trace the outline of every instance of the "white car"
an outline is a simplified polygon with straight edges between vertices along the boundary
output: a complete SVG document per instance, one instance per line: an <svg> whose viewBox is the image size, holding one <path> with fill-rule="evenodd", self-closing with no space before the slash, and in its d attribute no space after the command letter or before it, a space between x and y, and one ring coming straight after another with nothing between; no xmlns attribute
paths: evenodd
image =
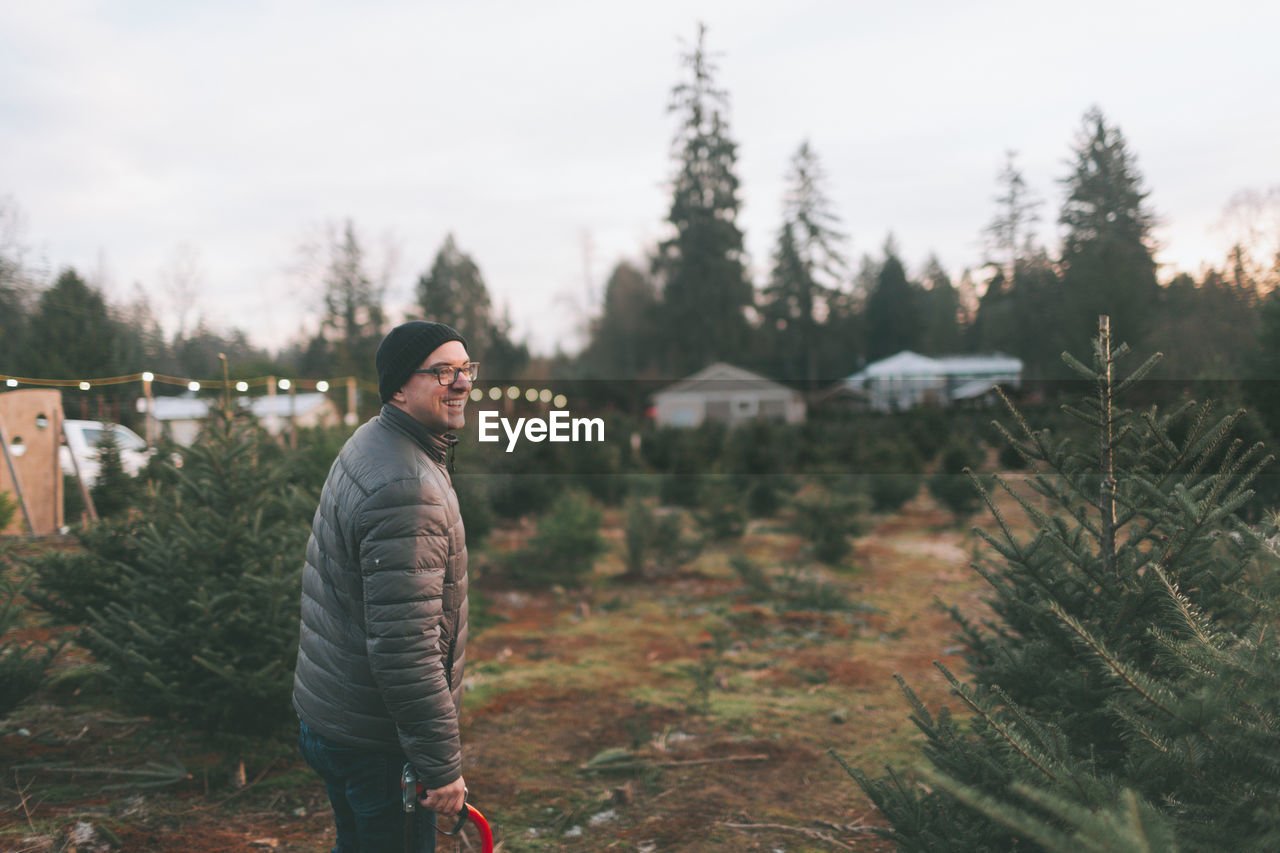
<svg viewBox="0 0 1280 853"><path fill-rule="evenodd" d="M79 420L64 420L66 442L60 448L60 464L63 472L75 476L77 466L87 485L94 485L100 468L98 457L99 444L110 430L119 448L122 466L128 474L136 476L147 463L152 453L142 438L126 427L108 422Z"/></svg>

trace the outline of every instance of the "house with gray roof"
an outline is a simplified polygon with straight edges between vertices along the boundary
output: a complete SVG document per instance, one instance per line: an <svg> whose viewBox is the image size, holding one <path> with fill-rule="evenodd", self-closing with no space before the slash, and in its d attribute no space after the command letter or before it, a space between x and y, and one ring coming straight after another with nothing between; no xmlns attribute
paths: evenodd
<svg viewBox="0 0 1280 853"><path fill-rule="evenodd" d="M771 420L793 424L804 423L807 405L801 393L758 374L720 361L654 394L654 416L657 426L696 427L707 421L721 422L732 426L756 419Z"/></svg>
<svg viewBox="0 0 1280 853"><path fill-rule="evenodd" d="M923 405L945 406L982 398L992 393L996 386L1015 389L1021 386L1023 364L1020 359L1002 354L962 355L931 357L905 351L873 363L839 383L836 392L844 392L864 399L868 407L877 411L900 411Z"/></svg>

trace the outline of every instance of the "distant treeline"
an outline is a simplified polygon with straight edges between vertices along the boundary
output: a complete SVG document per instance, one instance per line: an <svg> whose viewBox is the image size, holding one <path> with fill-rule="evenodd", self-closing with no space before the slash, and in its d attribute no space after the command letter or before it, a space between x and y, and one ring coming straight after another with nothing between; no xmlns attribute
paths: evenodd
<svg viewBox="0 0 1280 853"><path fill-rule="evenodd" d="M903 349L928 355L1000 352L1022 358L1029 380L1067 377L1059 355L1095 334L1097 315L1109 314L1116 338L1141 351L1166 353L1155 377L1180 380L1266 378L1280 359L1280 297L1268 297L1280 280L1272 236L1255 227L1280 200L1280 190L1238 195L1229 210L1254 237L1236 245L1217 268L1158 276L1149 192L1121 130L1095 107L1087 110L1071 147L1056 220L1061 244L1052 249L1036 234L1043 203L1025 182L1012 151L997 178L992 221L974 232L985 242L984 266L952 275L934 256L912 271L891 236L877 257L864 254L855 265L846 255L849 240L830 201L820 157L807 140L800 143L789 165L775 248L754 281L739 226L740 188L727 93L716 85L716 72L701 29L669 102L678 123L672 145L667 238L647 250L644 262L619 261L587 315L571 318L587 329L582 350L535 359L514 333L515 319L496 307L477 262L447 235L429 268L418 275L410 317L388 316L386 277L374 274L353 222L332 228L305 265L315 284L320 321L279 352L269 353L238 331L216 332L201 322L166 337L145 295L126 305L109 305L100 289L70 268L51 278L23 264L23 250L14 239L0 240L0 374L76 379L151 371L198 378L221 377L223 353L234 377L373 378L372 352L388 327L404 319L422 317L449 322L465 333L485 382L590 380L591 402L641 412L652 388L723 360L805 388L820 387ZM84 405L128 416L136 386L88 391ZM198 274L176 267L167 286L188 310L199 302Z"/></svg>

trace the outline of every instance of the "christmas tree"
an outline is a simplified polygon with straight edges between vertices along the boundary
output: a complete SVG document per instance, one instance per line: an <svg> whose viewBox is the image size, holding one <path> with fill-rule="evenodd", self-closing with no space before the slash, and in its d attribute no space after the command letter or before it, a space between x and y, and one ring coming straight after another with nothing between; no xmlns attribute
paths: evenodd
<svg viewBox="0 0 1280 853"><path fill-rule="evenodd" d="M928 709L904 683L927 763L918 774L892 769L878 780L848 768L892 825L885 833L907 851L1112 850L1280 850L1280 646L1276 641L1276 551L1270 530L1251 529L1234 516L1250 497L1249 484L1270 458L1230 437L1241 412L1218 415L1211 404L1180 403L1171 411L1132 411L1119 404L1157 360L1155 356L1122 380L1117 369L1128 348L1111 346L1109 322L1103 318L1091 368L1067 356L1068 364L1093 383L1097 395L1067 409L1087 425L1094 438L1081 446L1031 428L1011 406L1017 429L1004 433L1032 466L1027 490L999 477L994 483L1014 498L1033 525L1030 536L1016 534L990 493L983 493L995 522L994 532L979 531L992 555L974 567L991 586L990 618L976 624L952 608L966 653L967 680L943 670L967 713L962 718Z"/></svg>
<svg viewBox="0 0 1280 853"><path fill-rule="evenodd" d="M137 711L178 721L209 733L266 734L290 720L291 667L296 653L299 581L312 501L289 482L289 466L278 446L256 427L217 414L169 482L156 483L138 511L85 532L80 554L54 554L35 562L40 589L34 599L55 617L80 625L79 640L106 666L122 703Z"/></svg>

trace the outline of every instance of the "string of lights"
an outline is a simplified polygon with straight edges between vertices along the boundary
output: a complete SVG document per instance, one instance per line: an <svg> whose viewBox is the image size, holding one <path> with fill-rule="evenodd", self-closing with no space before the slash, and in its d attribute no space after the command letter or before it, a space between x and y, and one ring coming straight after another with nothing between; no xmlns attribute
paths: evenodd
<svg viewBox="0 0 1280 853"><path fill-rule="evenodd" d="M359 388L376 393L378 389L375 383L353 377L342 377L334 380L294 379L267 376L245 379L230 380L218 379L207 380L179 377L146 371L126 375L85 379L59 379L20 377L0 373L0 379L9 390L24 386L77 388L82 391L89 391L94 388L140 382L146 386L156 383L185 387L188 391L213 390L222 391L229 387L242 394L258 389L263 389L270 393L273 387L281 391L312 391L327 394L332 388L349 387L352 382ZM564 394L554 394L550 389L522 388L513 385L508 387L491 386L486 390L473 386L469 397L475 402L480 402L486 398L495 402L505 399L516 401L522 397L529 403L549 404L562 409L568 404Z"/></svg>
<svg viewBox="0 0 1280 853"><path fill-rule="evenodd" d="M294 379L271 377L261 377L233 380L213 379L207 380L178 377L146 371L126 375L85 379L57 379L14 376L0 373L0 378L9 389L22 386L43 387L76 387L85 392L97 387L141 382L145 384L158 383L185 387L190 391L198 391L204 388L220 390L229 385L242 394L254 388L269 388L273 385L280 390L309 390L325 393L332 387L349 383L353 378L345 377L335 380ZM365 380L355 379L356 383L367 390L376 390L376 385Z"/></svg>

